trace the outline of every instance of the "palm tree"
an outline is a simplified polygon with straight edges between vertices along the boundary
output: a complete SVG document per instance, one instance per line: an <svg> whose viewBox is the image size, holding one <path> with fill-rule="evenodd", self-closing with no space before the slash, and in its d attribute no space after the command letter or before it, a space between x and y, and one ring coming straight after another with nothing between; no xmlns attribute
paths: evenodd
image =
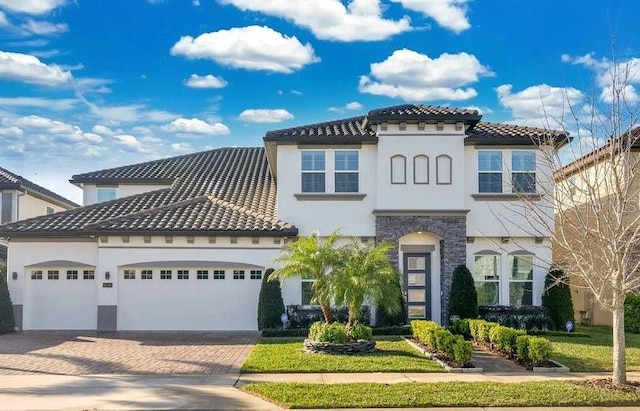
<svg viewBox="0 0 640 411"><path fill-rule="evenodd" d="M274 261L282 265L271 274L269 279L278 278L284 280L300 276L314 279L312 288L313 292L312 302L319 305L326 322L331 323L331 279L332 273L339 261L339 253L334 244L338 238L338 232L334 231L323 242L318 231L308 237L302 237L284 247L280 255Z"/></svg>
<svg viewBox="0 0 640 411"><path fill-rule="evenodd" d="M393 249L393 245L387 242L377 245L364 244L354 237L351 244L340 249L341 263L335 270L332 279L333 293L336 303L347 305L349 314L347 325L348 329L354 325L360 313L364 301L367 295L378 307L385 307L388 313L393 314L401 310L400 299L400 289L396 285L398 273L389 260L389 252Z"/></svg>

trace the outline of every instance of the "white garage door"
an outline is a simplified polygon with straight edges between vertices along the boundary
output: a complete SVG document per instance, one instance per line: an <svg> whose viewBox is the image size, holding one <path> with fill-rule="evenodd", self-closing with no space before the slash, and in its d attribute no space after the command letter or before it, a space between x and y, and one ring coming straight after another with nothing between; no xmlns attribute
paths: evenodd
<svg viewBox="0 0 640 411"><path fill-rule="evenodd" d="M185 262L166 262L138 264L119 267L118 290L118 310L117 325L119 330L257 330L257 303L263 272L262 267L248 265L227 263Z"/></svg>
<svg viewBox="0 0 640 411"><path fill-rule="evenodd" d="M24 329L39 330L95 330L97 325L97 287L94 268L85 266L75 267L45 266L39 265L27 267L25 271L26 291L24 309Z"/></svg>

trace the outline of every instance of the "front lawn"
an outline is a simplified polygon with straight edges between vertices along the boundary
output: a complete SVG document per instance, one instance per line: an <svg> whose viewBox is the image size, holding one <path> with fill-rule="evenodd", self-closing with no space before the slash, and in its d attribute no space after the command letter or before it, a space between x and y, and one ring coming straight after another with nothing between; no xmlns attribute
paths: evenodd
<svg viewBox="0 0 640 411"><path fill-rule="evenodd" d="M578 327L577 331L589 334L591 338L574 337L546 336L553 342L553 352L551 358L567 366L573 371L612 371L612 333L610 328L604 327ZM640 371L640 334L635 334L627 333L626 338L627 360L627 371Z"/></svg>
<svg viewBox="0 0 640 411"><path fill-rule="evenodd" d="M548 382L504 383L486 382L401 383L393 384L367 383L337 384L269 383L245 385L242 390L289 408L381 408L394 407L398 408L413 407L539 407L572 406L637 406L640 402L640 393L625 393L608 391L582 386L569 382L554 381Z"/></svg>
<svg viewBox="0 0 640 411"><path fill-rule="evenodd" d="M241 373L291 373L350 372L440 372L444 371L438 364L412 348L406 342L399 338L376 340L377 351L374 353L349 356L344 356L321 354L302 353L302 339L264 339L254 348L241 368Z"/></svg>

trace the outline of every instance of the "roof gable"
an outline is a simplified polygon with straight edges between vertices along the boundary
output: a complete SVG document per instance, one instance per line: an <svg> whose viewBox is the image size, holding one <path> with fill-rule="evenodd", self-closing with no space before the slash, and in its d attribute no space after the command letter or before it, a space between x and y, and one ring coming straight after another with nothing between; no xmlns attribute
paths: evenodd
<svg viewBox="0 0 640 411"><path fill-rule="evenodd" d="M27 190L31 195L52 203L66 209L79 207L79 205L49 190L5 169L0 167L0 189L6 189Z"/></svg>

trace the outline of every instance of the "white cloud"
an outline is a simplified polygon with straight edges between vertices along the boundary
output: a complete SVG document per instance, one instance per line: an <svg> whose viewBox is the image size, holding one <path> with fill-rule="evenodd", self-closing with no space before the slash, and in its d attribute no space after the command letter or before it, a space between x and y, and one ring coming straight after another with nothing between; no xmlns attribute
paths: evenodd
<svg viewBox="0 0 640 411"><path fill-rule="evenodd" d="M191 74L188 80L185 80L185 85L192 88L223 88L229 84L223 79L210 74L202 76L195 74Z"/></svg>
<svg viewBox="0 0 640 411"><path fill-rule="evenodd" d="M182 142L178 143L174 143L170 145L171 150L177 153L189 153L194 151L194 149L191 144Z"/></svg>
<svg viewBox="0 0 640 411"><path fill-rule="evenodd" d="M290 92L291 94L299 96L303 95L303 92L299 90L293 89Z"/></svg>
<svg viewBox="0 0 640 411"><path fill-rule="evenodd" d="M603 87L600 96L600 100L608 104L612 104L615 102L619 102L628 105L634 105L640 102L640 98L637 93L636 88L631 84L618 84L614 85L607 85Z"/></svg>
<svg viewBox="0 0 640 411"><path fill-rule="evenodd" d="M48 65L43 63L36 57L29 55L18 53L0 51L0 78L13 81L49 86L55 86L71 82L73 77L70 72L64 70L56 65Z"/></svg>
<svg viewBox="0 0 640 411"><path fill-rule="evenodd" d="M474 97L478 94L472 87L462 88L471 83L477 82L479 78L494 75L489 69L481 64L475 56L467 53L451 54L445 53L435 59L408 49L397 50L384 61L370 64L371 73L367 76L360 76L359 87L360 92L378 95L384 95L395 98L401 98L408 101L450 100L466 100Z"/></svg>
<svg viewBox="0 0 640 411"><path fill-rule="evenodd" d="M108 127L103 125L97 124L92 129L93 132L102 135L112 135L120 133L122 133L122 130L119 130L115 131Z"/></svg>
<svg viewBox="0 0 640 411"><path fill-rule="evenodd" d="M534 85L516 93L512 92L513 87L509 84L504 84L496 88L498 100L502 106L511 110L513 117L518 124L542 127L558 128L564 124L564 117L571 114L571 107L576 108L584 101L585 97L581 91L570 87L553 87L546 84Z"/></svg>
<svg viewBox="0 0 640 411"><path fill-rule="evenodd" d="M308 43L304 45L294 36L290 37L282 34L266 26L250 26L241 28L234 28L215 32L205 33L195 38L188 36L183 36L171 49L171 55L182 55L190 59L211 59L223 65L250 70L263 70L276 72L289 73L302 68L306 65L319 61L315 55L312 46Z"/></svg>
<svg viewBox="0 0 640 411"><path fill-rule="evenodd" d="M128 151L132 151L142 153L149 153L150 151L144 148L142 142L132 135L126 134L118 135L113 136L114 141L120 146L124 148L124 149Z"/></svg>
<svg viewBox="0 0 640 411"><path fill-rule="evenodd" d="M221 0L222 3L231 4L244 11L250 10L273 16L284 18L291 21L297 25L309 29L318 39L350 42L351 41L370 41L383 40L397 34L411 30L410 19L406 16L398 20L390 20L382 18L382 9L379 0L352 0L345 6L341 0L308 0L304 1L294 0Z"/></svg>
<svg viewBox="0 0 640 411"><path fill-rule="evenodd" d="M26 130L28 130L52 134L73 134L75 130L74 126L66 123L48 118L35 115L1 120L3 125L16 126Z"/></svg>
<svg viewBox="0 0 640 411"><path fill-rule="evenodd" d="M37 141L48 143L65 142L78 142L101 143L103 138L99 135L94 133L85 133L79 126L66 123L61 121L35 115L12 118L4 118L0 121L0 125L5 131L10 132L29 135L30 140L34 139Z"/></svg>
<svg viewBox="0 0 640 411"><path fill-rule="evenodd" d="M428 17L432 18L442 27L450 30L456 33L459 33L471 27L467 15L468 10L466 5L469 0L390 0L393 2L400 3L407 9L419 12Z"/></svg>
<svg viewBox="0 0 640 411"><path fill-rule="evenodd" d="M6 26L10 26L10 24L6 17L6 16L0 9L0 27Z"/></svg>
<svg viewBox="0 0 640 411"><path fill-rule="evenodd" d="M166 125L161 127L164 131L181 134L208 135L220 135L229 134L230 132L229 128L225 125L219 122L212 124L197 118L188 119L184 118L179 118Z"/></svg>
<svg viewBox="0 0 640 411"><path fill-rule="evenodd" d="M362 104L356 101L354 101L348 103L341 107L331 107L327 110L334 112L342 112L349 111L360 110L363 108Z"/></svg>
<svg viewBox="0 0 640 411"><path fill-rule="evenodd" d="M276 123L293 119L294 117L291 113L284 109L247 109L242 112L239 116L242 121L250 123Z"/></svg>
<svg viewBox="0 0 640 411"><path fill-rule="evenodd" d="M25 23L21 24L20 27L24 33L30 34L41 35L47 36L60 34L68 31L70 29L66 23L54 23L43 21L37 21L30 19Z"/></svg>
<svg viewBox="0 0 640 411"><path fill-rule="evenodd" d="M83 102L88 106L91 114L96 117L104 123L110 125L118 125L122 123L144 122L161 123L175 119L179 115L162 110L150 109L145 105L137 104L118 106L100 106L90 102L83 98Z"/></svg>
<svg viewBox="0 0 640 411"><path fill-rule="evenodd" d="M34 15L40 15L48 13L53 10L66 4L68 0L0 0L0 7L16 12Z"/></svg>
<svg viewBox="0 0 640 411"><path fill-rule="evenodd" d="M64 111L72 109L78 104L78 100L72 99L52 99L36 97L0 97L0 106L9 107L27 107L52 110L57 111Z"/></svg>

